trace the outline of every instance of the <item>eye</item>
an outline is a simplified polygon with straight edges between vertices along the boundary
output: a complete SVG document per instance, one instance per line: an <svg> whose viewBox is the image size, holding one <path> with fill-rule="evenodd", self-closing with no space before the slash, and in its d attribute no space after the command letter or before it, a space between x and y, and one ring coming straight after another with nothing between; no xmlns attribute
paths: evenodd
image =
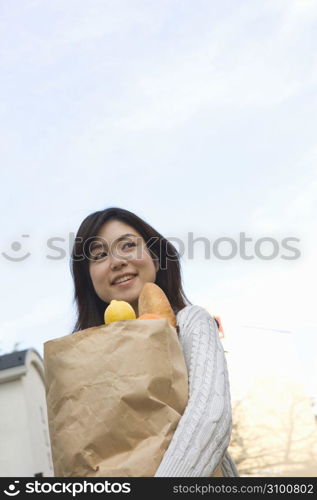
<svg viewBox="0 0 317 500"><path fill-rule="evenodd" d="M107 256L107 253L105 252L100 252L99 254L93 255L91 256L92 260L100 260L104 255Z"/></svg>
<svg viewBox="0 0 317 500"><path fill-rule="evenodd" d="M127 242L129 243L125 243L123 246L124 249L128 244L129 249L130 248L132 247L135 246L135 243L133 242Z"/></svg>

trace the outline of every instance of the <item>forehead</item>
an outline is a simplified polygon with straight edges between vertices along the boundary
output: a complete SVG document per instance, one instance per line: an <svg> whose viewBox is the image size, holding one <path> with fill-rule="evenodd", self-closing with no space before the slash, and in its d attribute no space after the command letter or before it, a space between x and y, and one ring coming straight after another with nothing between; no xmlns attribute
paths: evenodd
<svg viewBox="0 0 317 500"><path fill-rule="evenodd" d="M110 245L113 242L122 236L128 233L136 236L140 237L140 234L131 226L125 223L116 220L112 220L105 223L100 229L97 236L101 238Z"/></svg>

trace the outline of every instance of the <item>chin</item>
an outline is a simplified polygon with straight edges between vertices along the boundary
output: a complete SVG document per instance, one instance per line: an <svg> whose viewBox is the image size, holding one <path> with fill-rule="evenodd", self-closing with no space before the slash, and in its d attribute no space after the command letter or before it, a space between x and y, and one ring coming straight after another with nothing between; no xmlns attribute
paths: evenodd
<svg viewBox="0 0 317 500"><path fill-rule="evenodd" d="M130 303L135 302L137 301L140 294L140 292L135 292L135 291L132 293L127 291L127 293L118 293L118 295L117 297L113 297L114 300L122 300Z"/></svg>

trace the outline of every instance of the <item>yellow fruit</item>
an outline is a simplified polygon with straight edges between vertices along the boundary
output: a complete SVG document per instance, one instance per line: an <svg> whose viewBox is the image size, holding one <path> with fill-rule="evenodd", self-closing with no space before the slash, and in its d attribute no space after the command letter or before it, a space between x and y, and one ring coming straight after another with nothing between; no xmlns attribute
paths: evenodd
<svg viewBox="0 0 317 500"><path fill-rule="evenodd" d="M112 300L108 306L105 311L104 316L104 320L106 324L108 323L125 320L136 319L136 315L134 310L129 303L125 301Z"/></svg>

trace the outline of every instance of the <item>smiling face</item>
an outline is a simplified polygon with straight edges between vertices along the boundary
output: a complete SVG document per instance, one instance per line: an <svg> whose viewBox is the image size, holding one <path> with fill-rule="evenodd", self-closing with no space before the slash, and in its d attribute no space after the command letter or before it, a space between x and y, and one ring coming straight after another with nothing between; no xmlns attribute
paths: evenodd
<svg viewBox="0 0 317 500"><path fill-rule="evenodd" d="M131 304L138 316L138 299L144 284L147 282L155 282L157 270L159 269L158 261L154 262L142 236L132 227L118 220L112 220L105 223L101 228L97 236L89 245L89 273L96 293L100 299L109 304L113 300L123 300ZM130 279L119 283L114 283L121 277L126 275L130 275Z"/></svg>

